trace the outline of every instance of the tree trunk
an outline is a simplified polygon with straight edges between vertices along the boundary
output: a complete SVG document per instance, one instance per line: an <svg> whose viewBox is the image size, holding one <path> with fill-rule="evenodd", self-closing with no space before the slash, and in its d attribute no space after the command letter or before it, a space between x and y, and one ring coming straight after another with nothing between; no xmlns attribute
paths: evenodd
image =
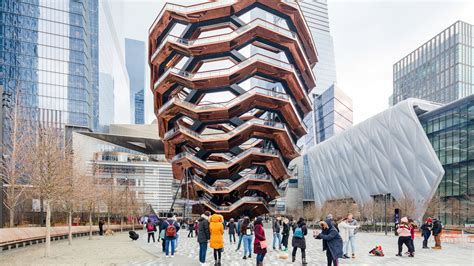
<svg viewBox="0 0 474 266"><path fill-rule="evenodd" d="M68 244L71 245L72 245L72 211L69 211L68 214Z"/></svg>
<svg viewBox="0 0 474 266"><path fill-rule="evenodd" d="M110 215L111 214L107 213L107 227L106 231L108 231L110 227Z"/></svg>
<svg viewBox="0 0 474 266"><path fill-rule="evenodd" d="M51 248L51 220L51 210L50 201L48 200L46 200L46 238L45 247L46 245L45 253L45 257L49 257L50 256Z"/></svg>
<svg viewBox="0 0 474 266"><path fill-rule="evenodd" d="M124 221L123 216L121 216L120 229L121 232L123 232L123 219Z"/></svg>
<svg viewBox="0 0 474 266"><path fill-rule="evenodd" d="M15 209L12 206L9 211L9 227L11 228L15 227L14 222Z"/></svg>
<svg viewBox="0 0 474 266"><path fill-rule="evenodd" d="M90 209L89 214L89 240L92 240L92 212Z"/></svg>
<svg viewBox="0 0 474 266"><path fill-rule="evenodd" d="M131 216L132 220L132 230L135 231L135 217L133 216Z"/></svg>

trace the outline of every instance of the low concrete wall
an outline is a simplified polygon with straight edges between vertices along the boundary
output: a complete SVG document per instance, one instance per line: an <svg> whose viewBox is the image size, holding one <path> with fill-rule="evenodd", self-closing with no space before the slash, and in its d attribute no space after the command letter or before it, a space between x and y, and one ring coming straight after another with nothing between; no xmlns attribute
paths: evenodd
<svg viewBox="0 0 474 266"><path fill-rule="evenodd" d="M0 229L0 250L6 250L45 242L46 228L44 227L22 227L18 228L4 228ZM52 241L56 240L67 239L68 235L68 226L60 226L58 227L51 227L51 239ZM76 237L89 235L90 226L73 226L72 231L73 237ZM111 225L110 229L114 231L120 231L120 225ZM92 230L93 234L98 234L99 229L97 225L93 225ZM132 230L132 225L123 225L123 231ZM144 228L140 225L135 225L135 230L140 230ZM107 225L104 225L104 230L107 230Z"/></svg>

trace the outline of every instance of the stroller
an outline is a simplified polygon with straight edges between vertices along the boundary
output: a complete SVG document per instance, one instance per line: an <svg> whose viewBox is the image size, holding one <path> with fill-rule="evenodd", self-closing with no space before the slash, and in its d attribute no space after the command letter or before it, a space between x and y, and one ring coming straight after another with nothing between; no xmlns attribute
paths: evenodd
<svg viewBox="0 0 474 266"><path fill-rule="evenodd" d="M382 247L380 245L378 246L377 246L370 251L369 254L376 256L378 256L383 257L384 255Z"/></svg>
<svg viewBox="0 0 474 266"><path fill-rule="evenodd" d="M133 240L137 240L139 237L139 235L134 231L129 231L129 237Z"/></svg>

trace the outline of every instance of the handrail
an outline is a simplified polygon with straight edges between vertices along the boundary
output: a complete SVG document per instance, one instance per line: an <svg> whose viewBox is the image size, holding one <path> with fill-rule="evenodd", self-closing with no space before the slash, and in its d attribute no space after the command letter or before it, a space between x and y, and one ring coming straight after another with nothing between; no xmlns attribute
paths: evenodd
<svg viewBox="0 0 474 266"><path fill-rule="evenodd" d="M247 128L253 125L258 125L272 127L285 130L288 135L294 150L300 153L300 148L294 143L292 139L289 131L285 124L277 122L256 118L253 118L240 125L233 130L228 132L223 133L207 134L200 134L186 127L179 124L175 127L165 133L163 140L165 141L176 135L179 131L180 132L187 134L200 140L217 141L221 139L229 139L233 136L243 131Z"/></svg>
<svg viewBox="0 0 474 266"><path fill-rule="evenodd" d="M197 177L198 176L193 177L193 181L196 182L205 187L210 191L216 191L229 190L231 191L237 187L244 183L250 179L266 180L270 180L275 187L278 187L274 181L272 176L271 175L261 174L255 174L251 173L244 176L239 179L235 182L233 183L229 186L222 187L218 187L212 186L203 181L201 178Z"/></svg>
<svg viewBox="0 0 474 266"><path fill-rule="evenodd" d="M239 69L241 69L257 61L263 61L267 63L272 64L278 67L284 68L297 74L297 72L292 64L283 61L267 56L258 53L253 55L245 60L231 67L217 70L212 70L194 73L185 71L174 67L168 68L164 74L155 82L154 87L155 90L162 81L171 73L190 79L199 79L229 75L233 73ZM302 89L303 87L298 75L296 75L297 79L301 86Z"/></svg>
<svg viewBox="0 0 474 266"><path fill-rule="evenodd" d="M267 21L259 18L257 18L231 32L212 36L200 38L192 40L175 36L170 34L163 40L152 55L151 60L153 61L167 42L173 42L187 46L200 45L227 40L231 40L242 33L251 30L257 26L262 26L267 28L275 32L280 33L284 35L297 41L300 48L304 47L301 44L299 39L295 33L289 30Z"/></svg>
<svg viewBox="0 0 474 266"><path fill-rule="evenodd" d="M204 169L208 169L212 167L221 168L227 168L231 165L236 163L242 158L248 155L253 153L258 154L265 156L273 156L278 157L283 165L285 165L284 160L279 151L271 149L259 148L251 148L246 150L234 157L230 160L226 162L207 162L192 154L188 152L182 152L176 155L172 159L172 163L173 163L184 158L187 158L203 166ZM287 168L284 167L286 174L290 175Z"/></svg>
<svg viewBox="0 0 474 266"><path fill-rule="evenodd" d="M216 210L229 211L238 207L244 203L247 202L257 202L262 203L268 210L268 205L263 197L244 197L229 205L231 206L219 206L214 203L210 201L203 201L202 203Z"/></svg>

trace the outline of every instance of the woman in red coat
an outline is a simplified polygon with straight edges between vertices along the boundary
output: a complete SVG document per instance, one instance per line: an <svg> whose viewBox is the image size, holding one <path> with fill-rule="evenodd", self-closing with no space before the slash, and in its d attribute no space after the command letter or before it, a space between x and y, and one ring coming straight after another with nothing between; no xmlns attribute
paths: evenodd
<svg viewBox="0 0 474 266"><path fill-rule="evenodd" d="M267 245L266 240L265 233L262 222L263 219L259 216L256 220L254 224L254 233L255 237L254 244L254 253L257 254L256 258L257 266L263 266L263 260L267 251Z"/></svg>

